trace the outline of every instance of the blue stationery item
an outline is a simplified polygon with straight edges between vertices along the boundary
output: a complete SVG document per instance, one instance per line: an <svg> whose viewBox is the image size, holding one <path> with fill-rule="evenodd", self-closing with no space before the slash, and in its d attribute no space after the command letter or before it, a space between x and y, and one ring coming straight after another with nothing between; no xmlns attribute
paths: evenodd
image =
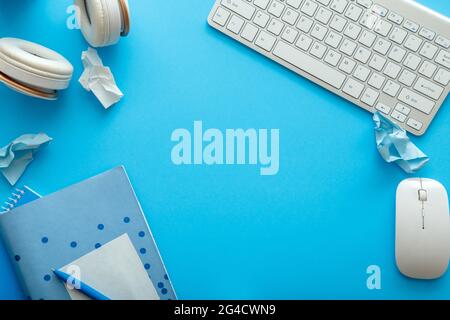
<svg viewBox="0 0 450 320"><path fill-rule="evenodd" d="M17 208L0 216L0 231L12 260L17 274L28 297L32 299L62 300L71 298L63 283L54 276L52 270L68 264L126 233L129 237L158 294L161 299L177 299L150 230L124 168L118 167L97 176Z"/></svg>
<svg viewBox="0 0 450 320"><path fill-rule="evenodd" d="M78 279L72 278L74 277L62 271L58 270L52 270L55 275L61 280L65 283L70 280L73 284L77 283L79 287L75 286L74 287L78 290L79 290L89 297L95 300L111 300L106 296L90 286L84 283Z"/></svg>
<svg viewBox="0 0 450 320"><path fill-rule="evenodd" d="M4 202L0 209L0 215L13 209L17 207L21 206L38 199L42 197L36 192L30 188L26 186L22 187L24 188L16 188L15 190L8 199L8 200Z"/></svg>
<svg viewBox="0 0 450 320"><path fill-rule="evenodd" d="M394 162L406 172L409 173L415 173L423 167L429 160L429 159L417 146L412 143L404 129L384 116L380 112L376 112L373 117L376 124L375 128L377 149L384 160L389 163Z"/></svg>
<svg viewBox="0 0 450 320"><path fill-rule="evenodd" d="M29 164L33 161L34 155L37 152L43 147L50 143L53 139L44 133L40 133L38 134L26 134L17 138L4 147L0 149L0 171L11 185L15 185L22 175Z"/></svg>

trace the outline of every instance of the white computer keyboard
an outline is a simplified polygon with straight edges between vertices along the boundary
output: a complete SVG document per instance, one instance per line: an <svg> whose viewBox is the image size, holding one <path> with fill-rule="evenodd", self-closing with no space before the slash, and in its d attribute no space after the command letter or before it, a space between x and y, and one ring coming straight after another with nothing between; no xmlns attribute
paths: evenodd
<svg viewBox="0 0 450 320"><path fill-rule="evenodd" d="M410 0L217 0L208 19L210 25L299 74L371 112L379 111L386 115L410 132L416 135L424 134L449 93L450 69L450 19Z"/></svg>

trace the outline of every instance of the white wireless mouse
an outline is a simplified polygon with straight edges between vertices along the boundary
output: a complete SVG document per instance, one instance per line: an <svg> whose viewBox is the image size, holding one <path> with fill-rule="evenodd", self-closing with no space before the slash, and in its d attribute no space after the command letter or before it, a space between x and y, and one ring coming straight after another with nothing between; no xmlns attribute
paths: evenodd
<svg viewBox="0 0 450 320"><path fill-rule="evenodd" d="M450 224L448 195L444 186L435 180L420 178L413 178L402 181L397 188L396 201L396 262L401 273L409 277L419 279L435 279L440 277L447 271L450 255Z"/></svg>

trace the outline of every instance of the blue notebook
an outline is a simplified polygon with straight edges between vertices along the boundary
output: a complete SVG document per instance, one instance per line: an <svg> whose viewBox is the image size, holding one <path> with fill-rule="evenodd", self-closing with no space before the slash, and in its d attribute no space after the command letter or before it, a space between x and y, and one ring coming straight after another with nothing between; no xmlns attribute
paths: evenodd
<svg viewBox="0 0 450 320"><path fill-rule="evenodd" d="M127 234L154 286L160 299L176 299L175 293L147 223L124 168L118 167L80 183L74 185L50 195L33 201L0 215L0 231L26 295L31 299L60 300L71 299L65 285L53 276L52 269L58 269L88 254L122 236Z"/></svg>
<svg viewBox="0 0 450 320"><path fill-rule="evenodd" d="M15 190L8 199L8 200L4 202L0 209L0 215L12 210L13 209L17 207L21 206L38 199L42 197L36 192L30 188L26 186L22 187L24 188L16 188Z"/></svg>

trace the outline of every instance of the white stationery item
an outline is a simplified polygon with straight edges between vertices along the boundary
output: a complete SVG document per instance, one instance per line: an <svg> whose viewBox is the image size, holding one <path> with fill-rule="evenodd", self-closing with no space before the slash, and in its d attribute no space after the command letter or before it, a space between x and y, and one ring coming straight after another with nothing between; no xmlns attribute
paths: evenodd
<svg viewBox="0 0 450 320"><path fill-rule="evenodd" d="M72 262L60 269L62 271L72 275L75 278L101 292L112 300L158 300L160 299L155 288L146 271L127 233L123 235L84 256ZM91 300L85 295L80 291L66 285L66 289L73 300Z"/></svg>
<svg viewBox="0 0 450 320"><path fill-rule="evenodd" d="M84 68L84 71L79 80L84 89L88 91L92 91L93 93L105 108L107 109L122 99L123 94L117 86L113 75L109 67L105 67L96 50L88 47L88 50L82 53L82 60Z"/></svg>

